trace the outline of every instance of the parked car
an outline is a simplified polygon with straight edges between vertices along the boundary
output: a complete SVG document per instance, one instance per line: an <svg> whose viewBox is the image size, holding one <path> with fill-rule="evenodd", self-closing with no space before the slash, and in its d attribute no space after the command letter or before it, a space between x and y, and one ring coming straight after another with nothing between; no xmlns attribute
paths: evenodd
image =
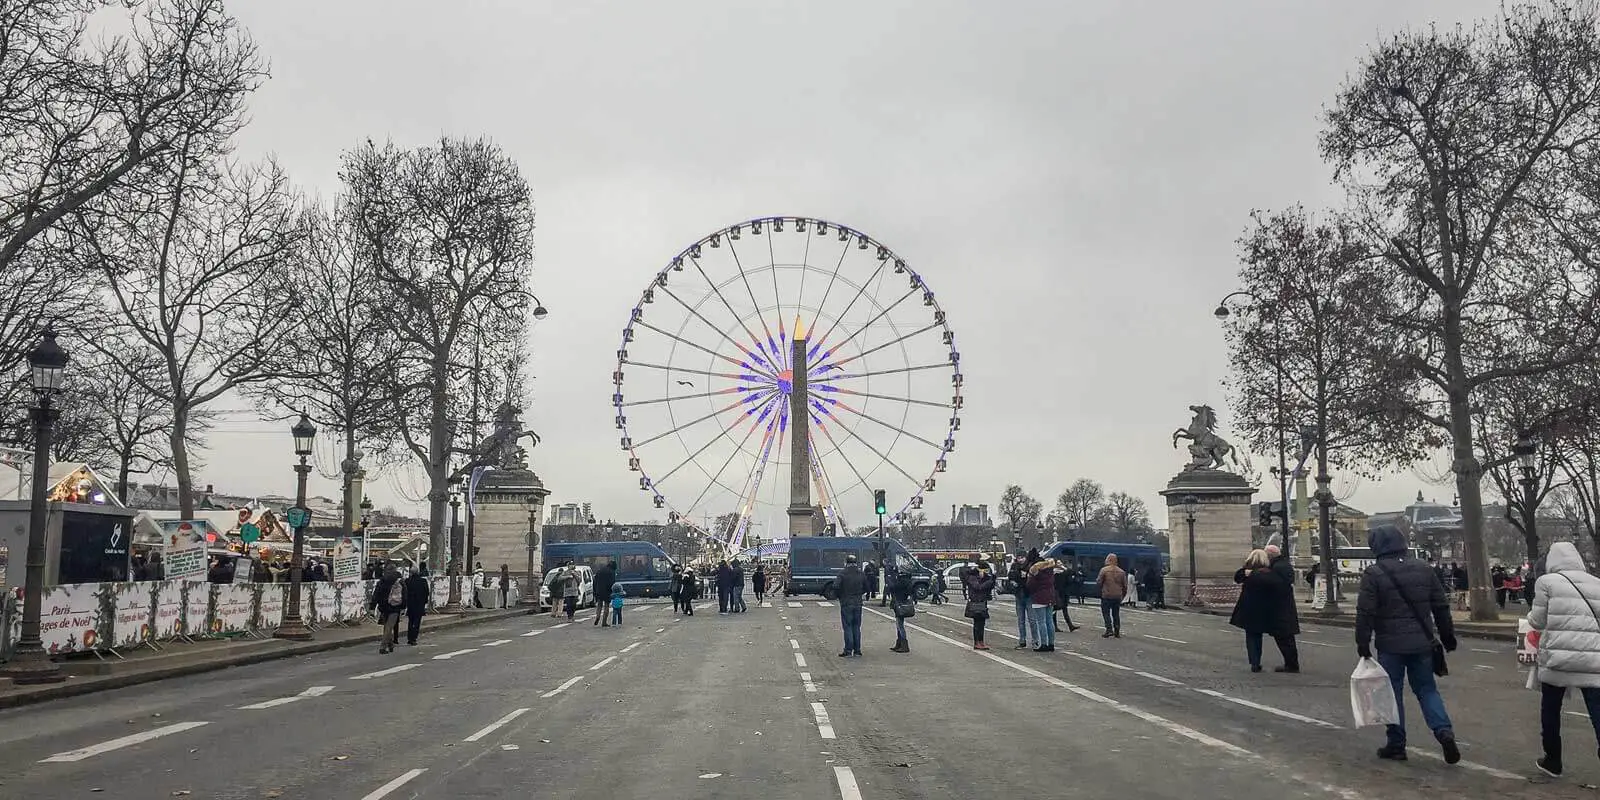
<svg viewBox="0 0 1600 800"><path fill-rule="evenodd" d="M584 565L575 565L567 569L577 570L580 577L580 582L578 608L592 607L595 603L594 590L594 573L591 567ZM540 587L540 610L551 610L554 582L563 570L559 568L546 573Z"/></svg>

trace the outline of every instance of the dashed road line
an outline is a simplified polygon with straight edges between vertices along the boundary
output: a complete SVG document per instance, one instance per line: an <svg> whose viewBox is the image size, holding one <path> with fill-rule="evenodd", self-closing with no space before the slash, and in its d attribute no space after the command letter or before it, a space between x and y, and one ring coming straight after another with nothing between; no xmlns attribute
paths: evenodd
<svg viewBox="0 0 1600 800"><path fill-rule="evenodd" d="M818 691L812 679L811 673L802 671L800 674L805 690L809 693L814 693Z"/></svg>
<svg viewBox="0 0 1600 800"><path fill-rule="evenodd" d="M380 787L372 792L364 796L361 800L380 800L425 772L426 768L419 768L410 770Z"/></svg>
<svg viewBox="0 0 1600 800"><path fill-rule="evenodd" d="M862 796L853 772L850 767L835 766L834 770L836 781L842 800L861 800Z"/></svg>
<svg viewBox="0 0 1600 800"><path fill-rule="evenodd" d="M238 707L242 710L261 710L275 707L299 701L304 699L318 697L332 691L335 686L313 686L298 695L270 700Z"/></svg>
<svg viewBox="0 0 1600 800"><path fill-rule="evenodd" d="M822 607L832 607L833 603L826 601L817 601L817 606Z"/></svg>
<svg viewBox="0 0 1600 800"><path fill-rule="evenodd" d="M1483 773L1495 777L1514 781L1525 782L1529 780L1524 776L1469 761L1464 760L1457 763L1458 767ZM1414 747L1407 747L1408 753L1439 761L1444 761L1442 754Z"/></svg>
<svg viewBox="0 0 1600 800"><path fill-rule="evenodd" d="M596 671L606 666L617 659L617 656L613 655L614 656L608 656L589 668L589 671Z"/></svg>
<svg viewBox="0 0 1600 800"><path fill-rule="evenodd" d="M1069 652L1068 654L1080 659L1103 666L1123 671L1133 671L1133 668L1123 665L1079 653Z"/></svg>
<svg viewBox="0 0 1600 800"><path fill-rule="evenodd" d="M800 646L799 642L795 639L791 639L789 640L792 650L799 650Z"/></svg>
<svg viewBox="0 0 1600 800"><path fill-rule="evenodd" d="M349 680L365 680L384 677L419 667L421 663L408 663L374 672L353 676Z"/></svg>
<svg viewBox="0 0 1600 800"><path fill-rule="evenodd" d="M826 740L835 739L836 735L834 730L827 710L821 703L811 702L811 706L821 738Z"/></svg>
<svg viewBox="0 0 1600 800"><path fill-rule="evenodd" d="M665 631L667 629L664 627L662 627L655 630L655 633L661 633ZM672 621L675 622L679 620L675 619Z"/></svg>
<svg viewBox="0 0 1600 800"><path fill-rule="evenodd" d="M1142 637L1174 643L1187 645L1190 642L1171 638L1148 634L1137 634Z"/></svg>
<svg viewBox="0 0 1600 800"><path fill-rule="evenodd" d="M543 629L537 629L539 630L534 630L527 633L521 634L522 637L529 637L538 636L546 631Z"/></svg>
<svg viewBox="0 0 1600 800"><path fill-rule="evenodd" d="M491 647L500 646L511 642L511 639L501 639L493 641L486 642L484 646Z"/></svg>
<svg viewBox="0 0 1600 800"><path fill-rule="evenodd" d="M623 648L619 652L623 653L627 653L640 646L643 642L635 642Z"/></svg>
<svg viewBox="0 0 1600 800"><path fill-rule="evenodd" d="M806 661L802 653L797 652L793 654L798 667L803 668L807 667Z"/></svg>
<svg viewBox="0 0 1600 800"><path fill-rule="evenodd" d="M802 604L798 602L793 601L789 601L787 605L790 608L801 608Z"/></svg>
<svg viewBox="0 0 1600 800"><path fill-rule="evenodd" d="M1137 671L1135 674L1145 678L1169 685L1181 686L1185 685L1182 682L1150 673L1141 671Z"/></svg>
<svg viewBox="0 0 1600 800"><path fill-rule="evenodd" d="M541 699L548 699L557 695L565 691L582 680L583 676L580 675L572 678L562 684L555 689L542 694Z"/></svg>
<svg viewBox="0 0 1600 800"><path fill-rule="evenodd" d="M573 624L572 622L564 622L553 626L549 629L554 630L563 628Z"/></svg>
<svg viewBox="0 0 1600 800"><path fill-rule="evenodd" d="M1339 729L1340 726L1320 720L1240 698L1233 697L1214 690L1202 689L1195 689L1198 693L1282 717L1330 729Z"/></svg>
<svg viewBox="0 0 1600 800"><path fill-rule="evenodd" d="M466 648L460 650L438 655L433 657L433 660L449 660L457 656L468 654L477 651L479 648Z"/></svg>
<svg viewBox="0 0 1600 800"><path fill-rule="evenodd" d="M518 708L496 721L474 733L463 740L465 742L475 742L480 740L524 714L528 712L531 708Z"/></svg>
<svg viewBox="0 0 1600 800"><path fill-rule="evenodd" d="M1486 670L1491 670L1496 669L1492 666L1482 665L1473 665L1475 669Z"/></svg>
<svg viewBox="0 0 1600 800"><path fill-rule="evenodd" d="M81 761L102 754L170 735L204 726L210 723L201 721L176 723L122 737L80 749L58 753L44 759L39 763L68 763Z"/></svg>

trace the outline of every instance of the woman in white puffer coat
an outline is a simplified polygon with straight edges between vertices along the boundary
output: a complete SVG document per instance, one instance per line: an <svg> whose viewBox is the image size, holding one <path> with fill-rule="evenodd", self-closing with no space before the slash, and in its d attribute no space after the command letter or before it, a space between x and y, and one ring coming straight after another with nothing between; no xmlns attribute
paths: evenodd
<svg viewBox="0 0 1600 800"><path fill-rule="evenodd" d="M1569 687L1581 692L1591 720L1600 736L1600 579L1588 573L1575 545L1569 542L1553 543L1546 557L1546 573L1538 578L1529 623L1540 635L1535 678L1542 684L1541 731L1544 756L1536 762L1539 769L1552 776L1559 776L1563 770L1560 728L1562 703Z"/></svg>

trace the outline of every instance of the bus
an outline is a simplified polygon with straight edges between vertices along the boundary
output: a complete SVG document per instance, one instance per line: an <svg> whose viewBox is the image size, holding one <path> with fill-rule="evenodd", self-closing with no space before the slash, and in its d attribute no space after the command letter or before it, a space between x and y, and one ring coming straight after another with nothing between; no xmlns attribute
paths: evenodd
<svg viewBox="0 0 1600 800"><path fill-rule="evenodd" d="M612 562L617 563L616 582L622 586L629 597L662 597L670 594L673 561L663 549L654 543L642 541L622 541L618 542L565 542L545 544L543 548L543 571L547 573L568 560L578 565L587 565L596 570Z"/></svg>
<svg viewBox="0 0 1600 800"><path fill-rule="evenodd" d="M1078 567L1080 575L1079 584L1071 589L1072 596L1084 598L1099 598L1097 578L1107 556L1117 554L1119 567L1141 578L1149 569L1160 569L1163 575L1169 570L1169 556L1154 545L1138 543L1096 542L1080 542L1068 541L1056 543L1043 552L1044 556Z"/></svg>
<svg viewBox="0 0 1600 800"><path fill-rule="evenodd" d="M872 537L804 537L791 540L789 544L789 573L787 582L783 589L785 596L812 593L819 594L828 599L834 599L834 582L846 563L847 556L855 555L859 563L879 560L879 545L887 548L886 558L911 574L916 597L923 600L931 593L933 571L917 561L902 543L895 539Z"/></svg>

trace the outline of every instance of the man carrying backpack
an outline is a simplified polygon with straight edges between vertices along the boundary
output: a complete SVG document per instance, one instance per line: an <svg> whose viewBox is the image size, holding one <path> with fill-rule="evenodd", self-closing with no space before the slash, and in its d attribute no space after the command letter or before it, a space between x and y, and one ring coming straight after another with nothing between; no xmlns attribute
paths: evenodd
<svg viewBox="0 0 1600 800"><path fill-rule="evenodd" d="M379 653L392 653L397 643L399 622L402 611L407 607L405 586L397 569L391 565L387 567L375 587L369 603L369 608L374 609L383 627L383 631Z"/></svg>

